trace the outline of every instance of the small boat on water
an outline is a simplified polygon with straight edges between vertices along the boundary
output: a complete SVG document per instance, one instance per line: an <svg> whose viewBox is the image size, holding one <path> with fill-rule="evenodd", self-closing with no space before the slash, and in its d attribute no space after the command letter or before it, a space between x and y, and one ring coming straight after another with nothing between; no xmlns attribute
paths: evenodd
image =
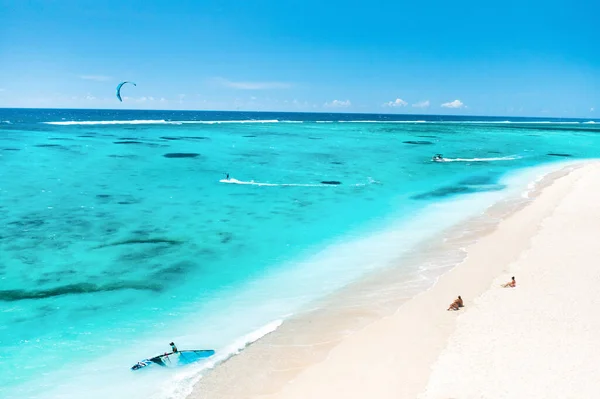
<svg viewBox="0 0 600 399"><path fill-rule="evenodd" d="M177 367L193 363L205 359L214 355L216 351L212 350L182 350L180 351L167 353L143 360L137 363L131 367L131 370L138 370L154 364L164 367Z"/></svg>

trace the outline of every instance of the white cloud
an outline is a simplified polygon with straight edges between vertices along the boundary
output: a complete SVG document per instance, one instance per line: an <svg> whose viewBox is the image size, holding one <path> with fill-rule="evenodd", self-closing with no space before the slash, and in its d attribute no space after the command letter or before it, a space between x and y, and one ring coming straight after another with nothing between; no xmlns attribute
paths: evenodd
<svg viewBox="0 0 600 399"><path fill-rule="evenodd" d="M237 81L232 81L222 78L214 78L213 82L225 87L229 88L245 90L257 90L280 89L286 89L292 87L292 84L284 82L278 82L274 81L268 82L251 82L247 81L243 82Z"/></svg>
<svg viewBox="0 0 600 399"><path fill-rule="evenodd" d="M397 100L387 102L382 105L385 107L403 107L407 105L408 103L405 101L399 98L395 99Z"/></svg>
<svg viewBox="0 0 600 399"><path fill-rule="evenodd" d="M424 100L426 101L422 101L412 104L412 107L419 108L427 108L431 105L430 104L429 100Z"/></svg>
<svg viewBox="0 0 600 399"><path fill-rule="evenodd" d="M332 100L334 101L327 103L327 101L324 105L324 107L331 108L346 108L351 106L351 104L350 100L344 100L346 101L340 100Z"/></svg>
<svg viewBox="0 0 600 399"><path fill-rule="evenodd" d="M443 103L441 106L445 108L449 108L458 109L466 106L458 99L451 102Z"/></svg>
<svg viewBox="0 0 600 399"><path fill-rule="evenodd" d="M79 78L85 80L90 80L94 81L103 82L111 80L112 78L107 76L99 75L80 75Z"/></svg>
<svg viewBox="0 0 600 399"><path fill-rule="evenodd" d="M91 95L87 95L85 98L87 100L91 101L96 100L96 97L95 97Z"/></svg>
<svg viewBox="0 0 600 399"><path fill-rule="evenodd" d="M590 112L594 112L595 108L593 106L591 109L590 107Z"/></svg>

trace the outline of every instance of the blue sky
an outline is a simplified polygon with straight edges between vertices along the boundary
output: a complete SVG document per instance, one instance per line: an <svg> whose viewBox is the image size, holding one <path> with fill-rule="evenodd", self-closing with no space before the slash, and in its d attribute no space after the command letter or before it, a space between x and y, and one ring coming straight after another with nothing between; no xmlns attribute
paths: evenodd
<svg viewBox="0 0 600 399"><path fill-rule="evenodd" d="M0 107L42 107L312 111L585 117L600 116L600 6L593 0L554 1L548 0L487 2L479 0L447 1L372 1L255 0L241 1L83 0L0 0ZM139 85L123 88L124 103L119 103L113 93L117 82L130 79Z"/></svg>

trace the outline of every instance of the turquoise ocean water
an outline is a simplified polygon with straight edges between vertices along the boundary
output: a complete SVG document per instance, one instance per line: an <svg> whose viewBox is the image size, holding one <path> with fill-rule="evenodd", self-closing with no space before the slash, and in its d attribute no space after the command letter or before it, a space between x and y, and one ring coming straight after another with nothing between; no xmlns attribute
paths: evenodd
<svg viewBox="0 0 600 399"><path fill-rule="evenodd" d="M100 398L183 397L191 384L214 360L181 369L128 370L137 361L169 350L168 343L175 340L180 349L216 349L215 360L226 358L317 299L375 269L442 227L458 222L537 176L530 168L600 156L600 125L588 120L552 120L463 117L207 112L64 110L3 110L0 118L0 398ZM394 242L381 243L384 231L396 231ZM430 162L434 153L442 153L448 162ZM439 208L466 200L472 201L454 208Z"/></svg>

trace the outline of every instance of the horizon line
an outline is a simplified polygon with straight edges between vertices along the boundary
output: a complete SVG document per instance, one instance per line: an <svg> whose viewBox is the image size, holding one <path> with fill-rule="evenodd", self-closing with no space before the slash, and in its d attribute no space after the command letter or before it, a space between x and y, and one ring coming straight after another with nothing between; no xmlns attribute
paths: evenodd
<svg viewBox="0 0 600 399"><path fill-rule="evenodd" d="M573 120L577 119L581 120L600 121L600 118L578 117L542 116L517 116L495 115L484 115L470 114L466 115L452 114L413 114L391 113L363 112L338 112L316 111L277 111L255 110L210 110L188 109L150 109L128 108L83 108L61 107L0 107L0 110L6 109L11 110L82 110L105 111L129 111L152 112L220 112L243 113L259 113L304 114L327 114L350 115L368 115L391 116L406 116L413 117L417 116L432 117L477 117L500 118L518 118L541 119L560 119Z"/></svg>

